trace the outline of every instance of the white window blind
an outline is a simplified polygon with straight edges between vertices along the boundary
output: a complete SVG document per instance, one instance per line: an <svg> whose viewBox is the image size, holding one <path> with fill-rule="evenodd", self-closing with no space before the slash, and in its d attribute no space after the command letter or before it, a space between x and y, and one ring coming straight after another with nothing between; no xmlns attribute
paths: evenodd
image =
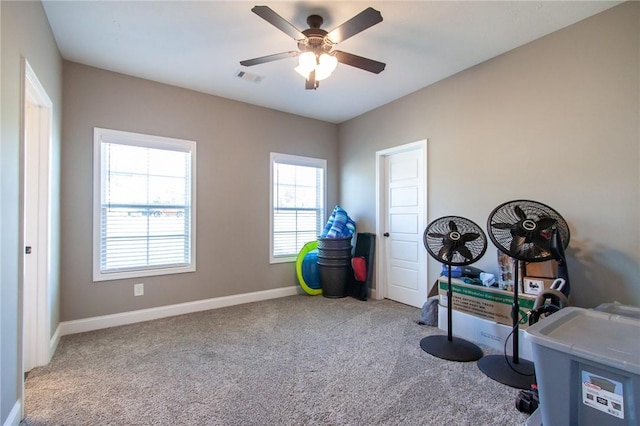
<svg viewBox="0 0 640 426"><path fill-rule="evenodd" d="M94 281L195 271L194 236L195 225L194 198L195 142L96 128L94 132L95 146L94 245Z"/></svg>
<svg viewBox="0 0 640 426"><path fill-rule="evenodd" d="M324 227L325 207L325 186L326 160L272 153L271 158L271 262L293 261L302 247L307 242L316 240Z"/></svg>

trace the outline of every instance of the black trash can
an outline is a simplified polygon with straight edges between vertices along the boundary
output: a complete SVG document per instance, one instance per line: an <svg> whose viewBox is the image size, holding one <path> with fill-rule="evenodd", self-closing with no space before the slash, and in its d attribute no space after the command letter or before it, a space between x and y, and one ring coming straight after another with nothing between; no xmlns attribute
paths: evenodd
<svg viewBox="0 0 640 426"><path fill-rule="evenodd" d="M351 243L352 237L340 238L328 238L318 237L318 261L320 282L324 297L333 298L341 298L347 296L347 287L351 280L353 273L351 265L351 254L352 248Z"/></svg>

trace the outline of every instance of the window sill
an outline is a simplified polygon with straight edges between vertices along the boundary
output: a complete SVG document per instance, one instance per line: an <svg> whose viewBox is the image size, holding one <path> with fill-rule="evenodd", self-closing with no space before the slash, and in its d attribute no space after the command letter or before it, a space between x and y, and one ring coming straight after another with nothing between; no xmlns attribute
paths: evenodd
<svg viewBox="0 0 640 426"><path fill-rule="evenodd" d="M110 281L115 280L156 276L185 273L195 272L196 270L195 264L183 267L172 267L152 269L146 269L129 271L102 273L98 271L94 271L93 278L94 282Z"/></svg>

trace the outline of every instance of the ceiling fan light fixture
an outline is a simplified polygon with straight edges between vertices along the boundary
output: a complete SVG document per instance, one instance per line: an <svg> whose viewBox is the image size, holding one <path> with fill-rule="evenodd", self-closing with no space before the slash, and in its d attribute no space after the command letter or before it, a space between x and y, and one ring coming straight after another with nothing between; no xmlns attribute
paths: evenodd
<svg viewBox="0 0 640 426"><path fill-rule="evenodd" d="M299 55L298 66L294 69L307 80L311 72L315 70L315 80L318 81L323 80L330 76L337 66L338 62L336 57L327 53L323 53L318 57L315 52L308 51Z"/></svg>
<svg viewBox="0 0 640 426"><path fill-rule="evenodd" d="M298 63L299 65L294 70L307 79L309 75L316 67L317 60L315 55L312 51L307 51L299 55Z"/></svg>
<svg viewBox="0 0 640 426"><path fill-rule="evenodd" d="M310 71L301 66L298 66L294 68L294 70L306 79L308 79L310 72Z"/></svg>
<svg viewBox="0 0 640 426"><path fill-rule="evenodd" d="M316 73L316 80L320 81L330 76L337 66L338 62L337 58L334 56L326 53L322 53L319 58L319 62L315 69Z"/></svg>

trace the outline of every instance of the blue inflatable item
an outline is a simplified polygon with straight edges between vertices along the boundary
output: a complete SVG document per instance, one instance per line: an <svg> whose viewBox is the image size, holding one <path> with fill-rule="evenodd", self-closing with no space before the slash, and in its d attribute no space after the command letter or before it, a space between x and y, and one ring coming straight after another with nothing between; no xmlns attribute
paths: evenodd
<svg viewBox="0 0 640 426"><path fill-rule="evenodd" d="M306 254L303 259L302 266L302 275L304 280L308 287L315 289L321 289L321 285L319 276L318 257L318 250L316 249Z"/></svg>
<svg viewBox="0 0 640 426"><path fill-rule="evenodd" d="M319 275L319 268L316 268L314 273L314 266L310 264L311 260L308 261L306 275L303 274L303 264L307 255L308 254L314 251L317 253L318 241L316 240L307 243L303 246L296 259L296 274L300 285L305 292L310 295L319 295L323 293L323 291L319 283L317 288L312 288L308 285L306 280L308 279L314 282L320 283ZM316 262L317 260L317 254L316 255Z"/></svg>
<svg viewBox="0 0 640 426"><path fill-rule="evenodd" d="M458 278L462 277L462 267L460 266L452 266L451 269L451 277L454 278ZM448 276L448 268L449 267L442 263L442 267L441 272L442 276Z"/></svg>

